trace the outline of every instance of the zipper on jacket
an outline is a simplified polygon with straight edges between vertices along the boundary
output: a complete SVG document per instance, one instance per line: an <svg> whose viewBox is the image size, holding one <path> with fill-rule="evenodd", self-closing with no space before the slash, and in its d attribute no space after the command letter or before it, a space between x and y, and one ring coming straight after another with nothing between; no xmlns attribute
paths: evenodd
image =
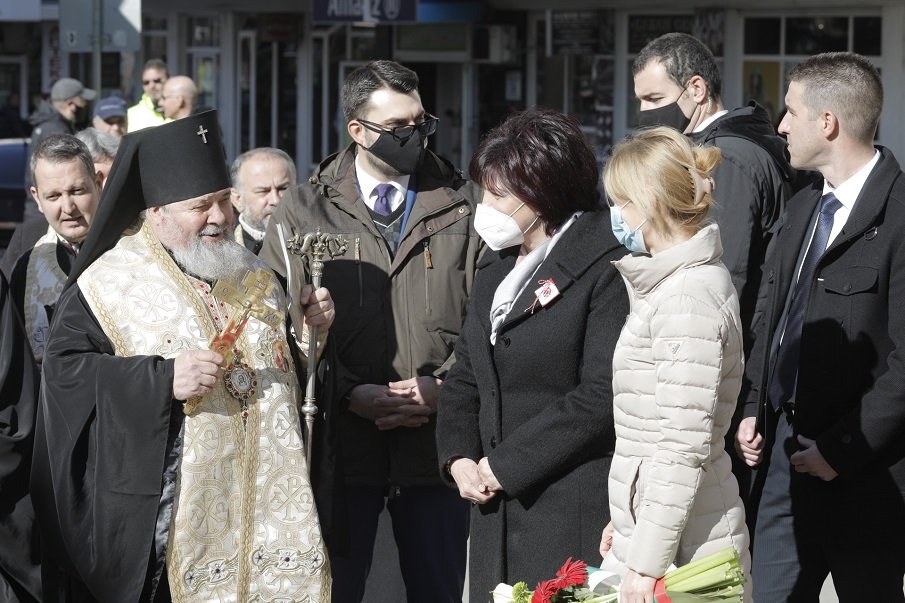
<svg viewBox="0 0 905 603"><path fill-rule="evenodd" d="M429 239L427 239L423 241L422 240L425 272L424 274L425 292L425 304L426 312L429 316L431 312L430 296L429 277L429 271L433 269L432 259L429 247Z"/></svg>
<svg viewBox="0 0 905 603"><path fill-rule="evenodd" d="M361 263L360 237L356 237L354 247L354 260L357 266L359 294L359 307L363 307L363 279Z"/></svg>

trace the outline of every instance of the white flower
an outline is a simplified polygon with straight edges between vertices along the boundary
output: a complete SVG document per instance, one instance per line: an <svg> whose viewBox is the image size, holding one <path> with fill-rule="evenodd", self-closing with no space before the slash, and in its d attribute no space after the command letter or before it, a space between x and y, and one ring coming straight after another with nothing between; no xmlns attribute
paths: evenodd
<svg viewBox="0 0 905 603"><path fill-rule="evenodd" d="M513 595L513 587L504 583L499 583L491 593L493 597L493 603L508 603L514 600Z"/></svg>

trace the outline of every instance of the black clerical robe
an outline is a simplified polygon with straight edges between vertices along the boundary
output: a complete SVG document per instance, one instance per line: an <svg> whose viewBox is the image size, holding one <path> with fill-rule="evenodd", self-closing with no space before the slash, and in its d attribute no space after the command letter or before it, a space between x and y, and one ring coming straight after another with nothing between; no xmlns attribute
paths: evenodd
<svg viewBox="0 0 905 603"><path fill-rule="evenodd" d="M41 586L37 532L28 485L36 408L36 372L30 348L24 334L24 327L10 300L8 285L4 277L0 274L0 601L15 603L41 600Z"/></svg>
<svg viewBox="0 0 905 603"><path fill-rule="evenodd" d="M165 552L159 544L166 541L167 524L158 529L158 521L173 504L161 495L166 489L172 493L173 465L182 417L181 404L172 397L174 361L155 356L119 357L76 286L70 286L58 302L52 338L46 351L39 413L42 428L36 437L31 486L46 557L56 565L46 600L131 602L170 599L165 583L156 582L163 573Z"/></svg>

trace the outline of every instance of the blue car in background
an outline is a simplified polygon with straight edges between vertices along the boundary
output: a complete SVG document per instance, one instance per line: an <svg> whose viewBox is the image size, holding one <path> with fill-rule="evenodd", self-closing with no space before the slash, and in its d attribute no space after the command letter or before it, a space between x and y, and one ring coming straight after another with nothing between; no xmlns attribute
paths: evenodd
<svg viewBox="0 0 905 603"><path fill-rule="evenodd" d="M12 138L10 139L0 139L0 249L6 248L13 231L23 219L23 214L27 197L25 187L26 164L29 156L29 138Z"/></svg>

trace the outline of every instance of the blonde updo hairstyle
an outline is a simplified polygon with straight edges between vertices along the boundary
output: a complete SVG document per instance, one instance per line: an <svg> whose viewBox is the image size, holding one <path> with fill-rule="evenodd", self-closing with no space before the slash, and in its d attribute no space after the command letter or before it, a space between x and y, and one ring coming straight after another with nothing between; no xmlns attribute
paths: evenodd
<svg viewBox="0 0 905 603"><path fill-rule="evenodd" d="M709 209L714 203L712 195L713 185L711 174L722 158L717 147L702 147L693 144L688 137L672 128L657 127L643 130L615 146L612 156L606 165L603 178L605 190L613 203L621 206L629 201L633 202L657 232L670 237L680 233L693 235L705 225Z"/></svg>

